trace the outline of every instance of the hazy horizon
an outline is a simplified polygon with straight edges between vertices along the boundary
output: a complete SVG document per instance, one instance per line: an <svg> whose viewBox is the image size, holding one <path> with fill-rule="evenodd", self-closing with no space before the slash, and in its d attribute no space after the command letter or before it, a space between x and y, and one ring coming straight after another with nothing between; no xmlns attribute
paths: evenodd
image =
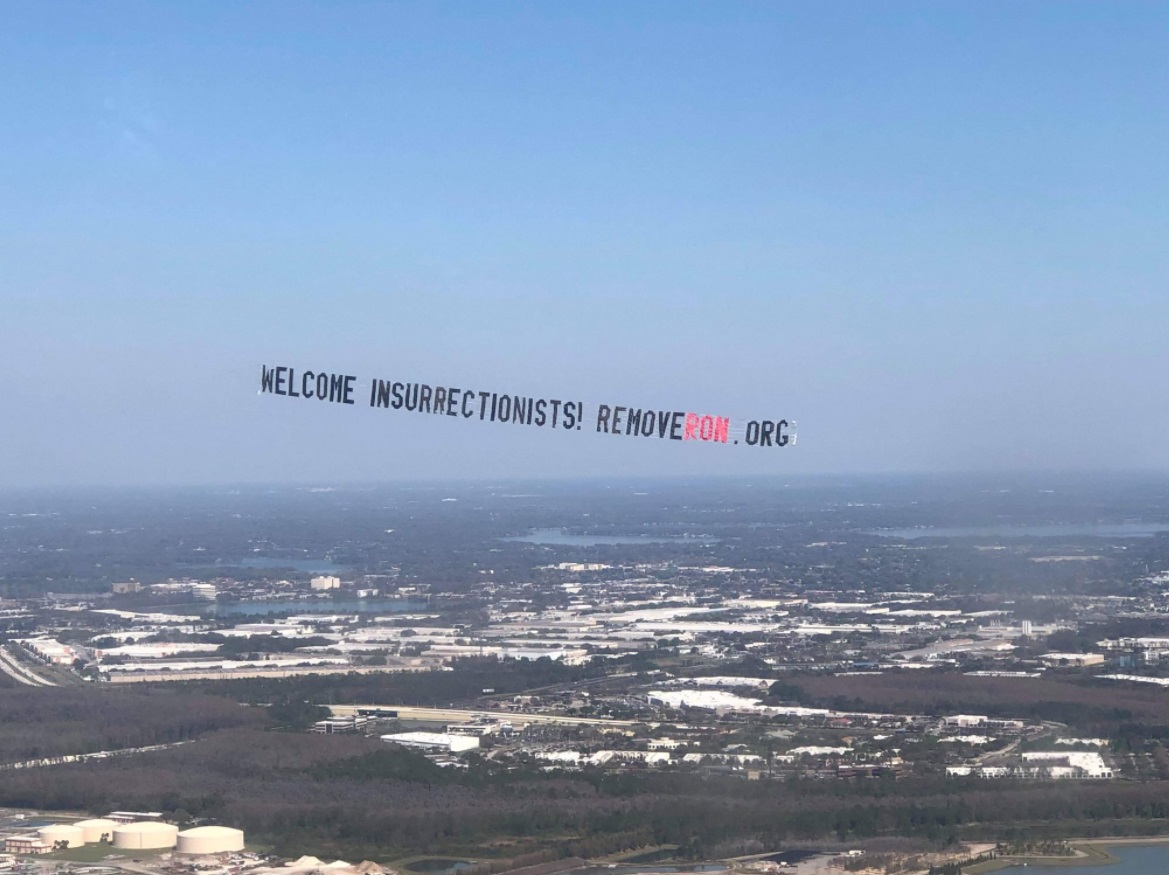
<svg viewBox="0 0 1169 875"><path fill-rule="evenodd" d="M399 488L411 490L529 486L536 488L555 488L666 487L691 485L701 489L723 487L750 488L846 488L850 486L874 487L882 485L956 487L991 487L1000 492L1036 490L1042 492L1107 484L1121 488L1137 485L1155 487L1162 482L1169 488L1169 470L1025 470L909 471L867 472L858 471L785 473L781 472L714 474L697 472L493 477L458 476L442 477L422 476L371 480L315 479L207 481L95 482L20 484L0 483L0 496L45 493L69 494L105 491L133 493L167 491L229 494L233 492L290 491L309 493L362 492Z"/></svg>

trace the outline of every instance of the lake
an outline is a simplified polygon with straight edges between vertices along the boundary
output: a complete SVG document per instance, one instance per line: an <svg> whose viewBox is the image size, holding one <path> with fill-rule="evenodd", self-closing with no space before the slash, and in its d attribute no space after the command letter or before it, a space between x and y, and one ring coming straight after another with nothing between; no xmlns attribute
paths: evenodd
<svg viewBox="0 0 1169 875"><path fill-rule="evenodd" d="M764 860L772 862L794 865L816 856L820 852L812 850L790 850L773 854L763 858Z"/></svg>
<svg viewBox="0 0 1169 875"><path fill-rule="evenodd" d="M426 858L406 864L407 869L414 872L425 873L429 875L446 875L477 865L472 861L443 858Z"/></svg>
<svg viewBox="0 0 1169 875"><path fill-rule="evenodd" d="M1127 875L1162 875L1169 870L1169 844L1139 846L1120 846L1108 848L1109 852L1119 859L1117 863L1104 865L1063 867L1053 866L1015 866L997 871L1016 875L1041 869L1048 873L1054 873L1058 867L1070 875Z"/></svg>
<svg viewBox="0 0 1169 875"><path fill-rule="evenodd" d="M641 866L624 864L619 864L615 866L603 865L586 866L572 871L571 875L655 875L655 873L704 873L727 872L727 867L722 864L645 865Z"/></svg>
<svg viewBox="0 0 1169 875"><path fill-rule="evenodd" d="M594 546L631 545L677 543L687 541L692 541L697 544L710 543L706 540L677 537L656 537L641 535L626 536L622 535L609 536L603 535L581 535L569 534L562 528L539 528L532 530L528 535L507 537L505 541L557 546L579 546L583 547Z"/></svg>

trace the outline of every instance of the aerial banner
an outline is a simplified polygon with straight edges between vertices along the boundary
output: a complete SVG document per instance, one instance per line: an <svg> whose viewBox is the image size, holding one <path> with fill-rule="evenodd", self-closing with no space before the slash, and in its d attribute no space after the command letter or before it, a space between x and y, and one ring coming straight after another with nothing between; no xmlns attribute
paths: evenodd
<svg viewBox="0 0 1169 875"><path fill-rule="evenodd" d="M530 396L465 386L374 378L363 380L354 375L262 364L259 392L307 402L367 407L397 415L424 415L529 427L555 431L585 431L609 435L732 446L763 447L795 446L796 440L795 422L781 417L750 419L706 412L687 411L621 403L587 403L579 399Z"/></svg>

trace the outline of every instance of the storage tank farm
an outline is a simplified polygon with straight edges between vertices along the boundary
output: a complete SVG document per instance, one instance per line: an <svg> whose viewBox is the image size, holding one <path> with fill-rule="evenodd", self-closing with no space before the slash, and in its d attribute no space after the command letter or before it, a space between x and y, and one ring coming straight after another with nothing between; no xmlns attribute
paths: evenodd
<svg viewBox="0 0 1169 875"><path fill-rule="evenodd" d="M114 830L119 826L118 822L102 818L96 818L79 821L72 825L83 831L85 843L89 844L101 842L103 838L107 841L112 841Z"/></svg>
<svg viewBox="0 0 1169 875"><path fill-rule="evenodd" d="M58 846L58 842L67 842L64 846L69 848L78 847L85 844L85 835L83 830L74 825L64 824L52 824L38 829L38 836L51 846Z"/></svg>
<svg viewBox="0 0 1169 875"><path fill-rule="evenodd" d="M212 854L225 852L242 851L244 847L244 834L241 830L222 826L200 826L177 833L177 852L187 854Z"/></svg>
<svg viewBox="0 0 1169 875"><path fill-rule="evenodd" d="M166 849L175 847L177 842L178 828L171 824L149 821L147 822L138 822L117 826L113 831L113 846L119 849Z"/></svg>

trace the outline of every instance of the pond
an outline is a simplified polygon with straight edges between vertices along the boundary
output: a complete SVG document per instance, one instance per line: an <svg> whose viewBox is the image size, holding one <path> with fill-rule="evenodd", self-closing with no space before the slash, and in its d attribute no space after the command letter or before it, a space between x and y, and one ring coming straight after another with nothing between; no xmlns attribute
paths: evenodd
<svg viewBox="0 0 1169 875"><path fill-rule="evenodd" d="M444 858L427 858L406 864L406 868L411 871L431 875L445 875L445 873L452 873L476 865L473 861Z"/></svg>

